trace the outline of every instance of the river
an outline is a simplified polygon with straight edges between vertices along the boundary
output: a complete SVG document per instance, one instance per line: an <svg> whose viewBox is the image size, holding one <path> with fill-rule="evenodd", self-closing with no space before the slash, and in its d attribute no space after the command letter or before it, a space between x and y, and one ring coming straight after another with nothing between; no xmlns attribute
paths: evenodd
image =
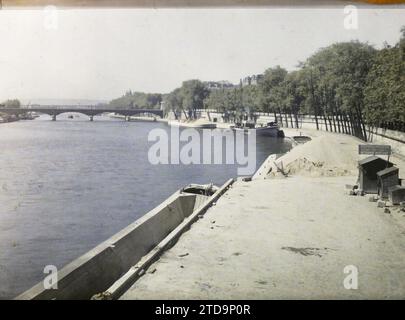
<svg viewBox="0 0 405 320"><path fill-rule="evenodd" d="M35 120L0 124L0 298L12 298L44 278L43 268L47 265L54 265L60 268L114 234L147 212L180 188L190 183L213 183L221 186L228 178L237 176L237 165L152 165L148 160L148 150L153 143L147 140L148 134L153 127L169 131L170 127L163 123L127 122L102 116L95 117L93 122L88 121L88 117L75 114L74 119L69 119L67 114L61 114L55 122L45 115ZM256 161L259 166L269 154L286 152L290 148L290 144L279 139L257 137Z"/></svg>

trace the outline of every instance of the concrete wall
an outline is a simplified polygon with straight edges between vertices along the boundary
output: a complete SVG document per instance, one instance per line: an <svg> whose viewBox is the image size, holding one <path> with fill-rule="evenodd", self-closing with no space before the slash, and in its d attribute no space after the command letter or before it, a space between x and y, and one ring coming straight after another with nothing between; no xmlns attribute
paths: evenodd
<svg viewBox="0 0 405 320"><path fill-rule="evenodd" d="M202 110L197 110L197 115L202 118L210 119L212 121L213 118L217 118L217 122L221 123L225 121L224 120L221 113L217 112L214 110L206 110L200 109ZM299 127L307 129L316 129L316 125L314 116L299 116ZM262 113L258 112L254 114L257 115L257 124L266 124L269 122L275 121L274 114L272 113ZM281 123L279 114L277 114L277 119L280 126L283 124L284 127L287 127L285 121L285 116L283 113L282 117L283 123ZM323 120L319 118L318 121L320 130L325 130L325 126ZM290 115L287 115L288 123L288 127L291 127L291 122ZM295 127L295 120L293 117L293 123ZM185 119L184 115L182 115L182 119ZM328 125L329 128L329 122Z"/></svg>
<svg viewBox="0 0 405 320"><path fill-rule="evenodd" d="M16 298L18 299L90 299L94 294L104 291L153 248L173 230L196 209L202 205L208 197L190 194L181 194L178 191L161 204L136 221L107 240L66 266L58 272L58 290L49 289L45 291L42 281Z"/></svg>

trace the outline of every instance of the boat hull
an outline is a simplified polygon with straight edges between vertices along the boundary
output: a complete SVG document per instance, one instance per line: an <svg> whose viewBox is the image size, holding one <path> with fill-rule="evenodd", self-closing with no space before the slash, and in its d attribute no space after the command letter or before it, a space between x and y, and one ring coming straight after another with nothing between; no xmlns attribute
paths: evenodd
<svg viewBox="0 0 405 320"><path fill-rule="evenodd" d="M182 122L175 120L171 121L170 121L167 123L171 126L185 127L203 129L214 129L217 127L216 123L200 123L186 122Z"/></svg>
<svg viewBox="0 0 405 320"><path fill-rule="evenodd" d="M278 127L265 127L263 128L256 128L256 134L260 136L277 137L279 137L279 133L280 131Z"/></svg>
<svg viewBox="0 0 405 320"><path fill-rule="evenodd" d="M276 137L284 137L284 132L277 127L261 127L253 129L243 128L231 128L236 132L244 132L245 134L249 134L255 132L257 136Z"/></svg>

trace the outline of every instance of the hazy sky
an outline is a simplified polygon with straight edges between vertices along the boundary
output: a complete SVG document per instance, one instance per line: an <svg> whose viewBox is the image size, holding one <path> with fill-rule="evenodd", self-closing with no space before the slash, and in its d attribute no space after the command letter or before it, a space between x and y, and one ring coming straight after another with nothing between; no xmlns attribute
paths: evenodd
<svg viewBox="0 0 405 320"><path fill-rule="evenodd" d="M127 90L153 92L168 92L181 85L182 80L197 78L204 80L227 80L236 83L246 75L263 72L266 68L277 65L292 69L318 49L334 42L358 39L380 47L384 41L394 45L399 39L401 25L405 25L405 9L359 9L358 30L346 30L343 24L345 15L342 8L335 9L141 9L57 10L57 24L53 24L49 11L37 10L0 10L0 101L9 98L29 99L50 98L110 99L121 95Z"/></svg>

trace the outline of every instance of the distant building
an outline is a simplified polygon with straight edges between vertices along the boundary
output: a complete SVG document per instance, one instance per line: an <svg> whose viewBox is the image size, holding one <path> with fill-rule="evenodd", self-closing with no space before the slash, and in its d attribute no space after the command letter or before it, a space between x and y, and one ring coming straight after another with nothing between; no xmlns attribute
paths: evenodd
<svg viewBox="0 0 405 320"><path fill-rule="evenodd" d="M230 83L232 82L226 81L208 81L204 82L205 85L208 90L229 89L239 87L241 86L256 85L263 79L263 75L261 74L258 74L254 75L248 76L242 79L240 79L240 83L237 85Z"/></svg>
<svg viewBox="0 0 405 320"><path fill-rule="evenodd" d="M244 86L252 85L256 85L263 79L263 75L261 74L256 74L258 75L253 75L245 77L246 78L241 79L241 85Z"/></svg>
<svg viewBox="0 0 405 320"><path fill-rule="evenodd" d="M234 84L233 84L228 81L207 81L205 82L204 83L209 91L210 90L227 89L235 87L234 86Z"/></svg>

